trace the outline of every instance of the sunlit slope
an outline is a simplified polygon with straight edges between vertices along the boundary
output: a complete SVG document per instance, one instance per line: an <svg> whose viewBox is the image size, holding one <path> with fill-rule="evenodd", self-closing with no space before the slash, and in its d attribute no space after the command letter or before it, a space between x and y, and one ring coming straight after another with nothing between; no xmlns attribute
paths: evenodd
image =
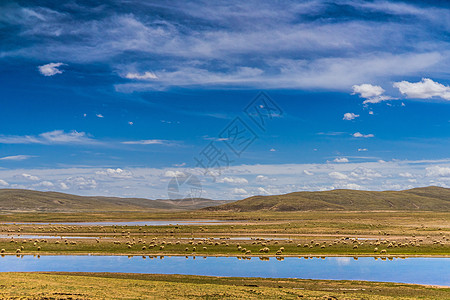
<svg viewBox="0 0 450 300"><path fill-rule="evenodd" d="M45 192L17 189L0 189L0 211L34 211L49 212L82 211L140 211L147 210L151 211L158 210L193 210L226 203L230 201L214 200L199 198L195 199L173 200L153 200L141 198L127 198L109 197L91 196L87 197L55 192Z"/></svg>
<svg viewBox="0 0 450 300"><path fill-rule="evenodd" d="M365 211L390 210L407 210L416 211L420 210L435 211L450 211L450 189L438 187L426 187L400 191L387 191L377 192L373 191L341 190L337 190L318 192L296 192L282 195L266 196L254 196L238 201L214 207L205 208L205 210L216 211L220 210L243 211L256 211L260 210L283 211L333 210Z"/></svg>

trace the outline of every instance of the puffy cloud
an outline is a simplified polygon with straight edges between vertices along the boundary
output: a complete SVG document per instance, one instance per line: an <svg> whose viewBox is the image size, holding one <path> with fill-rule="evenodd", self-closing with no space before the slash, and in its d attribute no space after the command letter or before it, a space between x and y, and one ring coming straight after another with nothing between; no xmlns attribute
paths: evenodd
<svg viewBox="0 0 450 300"><path fill-rule="evenodd" d="M360 97L366 99L363 103L365 104L370 103L378 103L386 100L390 100L393 98L382 94L386 91L380 86L369 84L362 84L360 85L353 85L353 94L359 94Z"/></svg>
<svg viewBox="0 0 450 300"><path fill-rule="evenodd" d="M268 151L272 152L276 152L276 149L274 148L272 148Z"/></svg>
<svg viewBox="0 0 450 300"><path fill-rule="evenodd" d="M225 177L217 180L217 182L222 183L239 184L248 184L248 180L244 178L238 177Z"/></svg>
<svg viewBox="0 0 450 300"><path fill-rule="evenodd" d="M196 174L202 182L202 188L206 197L214 199L239 199L245 196L265 194L257 188L261 187L273 194L281 194L299 191L306 191L329 190L335 188L357 188L357 186L349 186L345 184L357 184L368 190L403 189L432 185L450 187L450 159L445 160L413 161L402 161L398 160L357 162L338 164L323 163L319 164L301 164L233 165L226 169L218 178L228 177L232 178L237 177L256 178L244 186L231 186L212 182L209 176L202 177L204 170L200 168L128 168L122 170L130 172L134 175L117 181L103 174L108 169L87 167L79 168L27 169L13 170L0 168L0 177L14 188L31 188L42 180L28 181L20 174L31 174L53 183L54 187L42 187L42 189L58 190L62 191L69 190L74 194L153 198L167 198L167 184L170 177L191 173ZM234 187L244 188L247 193L243 194L232 193ZM114 176L123 173L112 167L110 173ZM407 173L411 174L414 178L409 178ZM308 176L302 174L313 174Z"/></svg>
<svg viewBox="0 0 450 300"><path fill-rule="evenodd" d="M348 189L357 190L361 190L362 188L363 187L359 185L354 183L349 183L345 184L339 187L341 188Z"/></svg>
<svg viewBox="0 0 450 300"><path fill-rule="evenodd" d="M270 179L266 176L262 175L258 175L256 178L256 181L259 182L264 182L269 180Z"/></svg>
<svg viewBox="0 0 450 300"><path fill-rule="evenodd" d="M41 74L45 76L52 76L54 75L63 73L63 71L57 68L61 66L66 64L60 63L51 63L40 66L38 66L38 69Z"/></svg>
<svg viewBox="0 0 450 300"><path fill-rule="evenodd" d="M74 177L69 177L65 180L64 184L65 183L67 187L71 186L79 190L89 190L96 189L97 187L97 183L95 179L84 177L86 176L76 176Z"/></svg>
<svg viewBox="0 0 450 300"><path fill-rule="evenodd" d="M114 178L130 178L132 177L132 173L128 171L124 170L120 168L114 169L109 168L104 171L100 171L94 172L98 175L102 175Z"/></svg>
<svg viewBox="0 0 450 300"><path fill-rule="evenodd" d="M148 71L143 74L135 73L127 73L125 76L125 78L130 79L145 80L154 79L158 79L158 77L152 72L148 72Z"/></svg>
<svg viewBox="0 0 450 300"><path fill-rule="evenodd" d="M41 179L37 176L32 175L25 173L24 173L20 175L22 176L22 177L28 180L33 181L37 181Z"/></svg>
<svg viewBox="0 0 450 300"><path fill-rule="evenodd" d="M400 92L404 95L409 98L425 99L429 99L433 97L438 97L450 101L450 86L446 86L427 78L422 78L421 82L414 82L416 83L406 81L396 82L394 83L394 87L398 88Z"/></svg>
<svg viewBox="0 0 450 300"><path fill-rule="evenodd" d="M373 170L365 167L356 167L349 175L356 179L361 180L372 180L376 178L380 178L383 176L378 172Z"/></svg>
<svg viewBox="0 0 450 300"><path fill-rule="evenodd" d="M96 114L96 117L100 118L104 118L105 117L101 114Z"/></svg>
<svg viewBox="0 0 450 300"><path fill-rule="evenodd" d="M344 157L342 158L335 158L333 161L337 163L347 163L350 161L346 158Z"/></svg>
<svg viewBox="0 0 450 300"><path fill-rule="evenodd" d="M412 178L414 177L411 173L407 172L406 172L399 173L399 176L405 178Z"/></svg>
<svg viewBox="0 0 450 300"><path fill-rule="evenodd" d="M54 184L52 182L48 181L43 181L41 182L40 182L36 184L35 184L32 186L39 187L50 188L54 187Z"/></svg>
<svg viewBox="0 0 450 300"><path fill-rule="evenodd" d="M335 172L331 172L328 174L331 178L339 180L345 180L349 179L348 176L342 173L334 171Z"/></svg>
<svg viewBox="0 0 450 300"><path fill-rule="evenodd" d="M354 133L352 136L358 138L370 138L375 136L372 134L363 134L359 132Z"/></svg>
<svg viewBox="0 0 450 300"><path fill-rule="evenodd" d="M184 172L176 170L176 171L169 170L164 173L164 177L183 177L187 176Z"/></svg>
<svg viewBox="0 0 450 300"><path fill-rule="evenodd" d="M63 190L68 190L69 188L66 183L62 182L60 184L59 182L59 187Z"/></svg>
<svg viewBox="0 0 450 300"><path fill-rule="evenodd" d="M361 115L359 115L352 113L345 113L343 119L344 120L354 120L354 119L359 117Z"/></svg>
<svg viewBox="0 0 450 300"><path fill-rule="evenodd" d="M446 177L450 177L450 167L432 166L434 167L428 167L426 168L427 174L425 175L429 176Z"/></svg>

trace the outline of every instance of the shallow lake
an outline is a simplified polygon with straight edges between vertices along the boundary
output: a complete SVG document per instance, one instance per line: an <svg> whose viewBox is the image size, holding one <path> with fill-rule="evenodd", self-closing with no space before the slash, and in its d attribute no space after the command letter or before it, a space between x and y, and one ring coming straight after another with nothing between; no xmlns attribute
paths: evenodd
<svg viewBox="0 0 450 300"><path fill-rule="evenodd" d="M149 257L135 256L131 257L123 256L41 256L40 258L31 256L5 256L0 258L0 272L54 271L81 272L115 272L138 273L200 275L217 276L256 277L317 279L354 280L380 281L450 286L450 258L395 258L391 260L374 259L373 257L361 257L356 260L351 257L303 258L287 257L280 261L275 258L264 260L254 257L250 259L239 259L235 257L187 257L181 256Z"/></svg>
<svg viewBox="0 0 450 300"><path fill-rule="evenodd" d="M50 225L62 225L73 226L77 225L82 226L111 226L115 225L120 226L155 226L178 225L216 225L234 223L242 223L245 221L225 220L185 220L181 221L177 220L156 220L154 221L112 221L90 222L55 222L51 223L39 222L4 222L0 224L21 224Z"/></svg>

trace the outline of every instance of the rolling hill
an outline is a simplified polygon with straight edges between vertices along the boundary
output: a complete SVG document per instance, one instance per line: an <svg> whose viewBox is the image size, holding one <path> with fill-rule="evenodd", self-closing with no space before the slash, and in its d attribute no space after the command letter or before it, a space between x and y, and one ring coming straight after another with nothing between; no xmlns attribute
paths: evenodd
<svg viewBox="0 0 450 300"><path fill-rule="evenodd" d="M241 200L213 207L204 208L203 210L214 211L243 211L243 212L264 210L273 211L299 211L322 210L374 211L393 210L422 211L450 211L450 189L432 186L401 191L384 191L380 192L374 191L342 190L337 190L314 192L296 192L282 195L266 196L254 196Z"/></svg>
<svg viewBox="0 0 450 300"><path fill-rule="evenodd" d="M142 198L126 198L112 197L90 196L80 196L56 192L46 192L18 189L0 189L0 212L62 212L85 211L144 211L167 210L193 210L227 203L232 201L206 199L202 198L173 200L153 200Z"/></svg>

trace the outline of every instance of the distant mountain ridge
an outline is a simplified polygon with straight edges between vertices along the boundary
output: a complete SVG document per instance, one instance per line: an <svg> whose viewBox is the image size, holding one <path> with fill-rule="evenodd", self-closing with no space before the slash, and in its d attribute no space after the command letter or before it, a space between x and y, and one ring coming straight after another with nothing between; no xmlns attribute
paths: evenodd
<svg viewBox="0 0 450 300"><path fill-rule="evenodd" d="M242 211L244 212L266 210L271 211L300 211L323 210L373 211L403 210L408 211L450 211L450 189L439 187L431 186L429 187L417 188L400 191L381 191L337 190L314 192L296 192L282 195L264 196L254 196L241 200L213 207L204 208L203 210L214 211Z"/></svg>
<svg viewBox="0 0 450 300"><path fill-rule="evenodd" d="M19 189L0 189L0 211L9 212L16 212L20 211L27 212L61 212L84 211L142 211L171 210L175 211L180 210L193 210L232 202L225 200L214 200L201 198L172 200L162 199L153 200L142 198L127 198L94 196L81 196L56 192L47 192Z"/></svg>

